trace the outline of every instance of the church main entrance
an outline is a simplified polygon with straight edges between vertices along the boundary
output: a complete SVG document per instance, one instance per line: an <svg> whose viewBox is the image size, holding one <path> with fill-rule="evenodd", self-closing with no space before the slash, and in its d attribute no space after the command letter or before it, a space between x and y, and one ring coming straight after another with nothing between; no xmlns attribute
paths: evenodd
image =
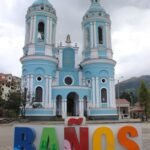
<svg viewBox="0 0 150 150"><path fill-rule="evenodd" d="M77 93L73 92L72 92L68 94L67 99L67 116L79 116L79 97Z"/></svg>

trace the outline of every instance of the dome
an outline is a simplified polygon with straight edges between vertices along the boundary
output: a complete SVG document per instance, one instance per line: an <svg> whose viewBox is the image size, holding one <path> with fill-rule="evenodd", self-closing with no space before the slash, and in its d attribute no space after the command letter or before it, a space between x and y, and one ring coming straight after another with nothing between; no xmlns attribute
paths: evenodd
<svg viewBox="0 0 150 150"><path fill-rule="evenodd" d="M28 14L30 14L30 12L37 11L42 11L50 13L54 15L55 17L56 15L56 11L52 5L48 0L35 0L31 6L30 6L28 10Z"/></svg>
<svg viewBox="0 0 150 150"><path fill-rule="evenodd" d="M91 6L90 7L87 11L83 17L83 20L86 20L92 18L96 18L94 17L98 18L97 17L109 18L109 16L106 12L104 8L101 6L100 1L101 0L91 0Z"/></svg>
<svg viewBox="0 0 150 150"><path fill-rule="evenodd" d="M92 3L91 6L87 12L87 13L100 12L105 12L105 11L101 5L99 4L101 3Z"/></svg>
<svg viewBox="0 0 150 150"><path fill-rule="evenodd" d="M101 5L100 6L100 2L92 2L90 7L86 13L86 15L89 14L100 12L98 13L103 12L105 13L105 11Z"/></svg>
<svg viewBox="0 0 150 150"><path fill-rule="evenodd" d="M52 6L48 0L36 0L32 5L32 6L39 5L47 5L52 7Z"/></svg>

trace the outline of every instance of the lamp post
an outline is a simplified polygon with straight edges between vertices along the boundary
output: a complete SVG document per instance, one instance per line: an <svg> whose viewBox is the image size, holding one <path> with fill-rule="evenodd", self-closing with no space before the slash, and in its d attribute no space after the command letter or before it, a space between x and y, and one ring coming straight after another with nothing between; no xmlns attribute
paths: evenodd
<svg viewBox="0 0 150 150"><path fill-rule="evenodd" d="M119 87L120 79L122 79L123 77L122 75L119 80L118 78L117 82L118 84L117 88L117 92L118 104L118 115L120 120L121 118L121 114L120 109L121 111L119 102L120 96L120 85Z"/></svg>
<svg viewBox="0 0 150 150"><path fill-rule="evenodd" d="M118 113L119 119L121 119L120 112L120 107L119 100L120 96L119 91L120 93L119 88L119 80L117 80L118 85L117 88L117 93L118 105Z"/></svg>

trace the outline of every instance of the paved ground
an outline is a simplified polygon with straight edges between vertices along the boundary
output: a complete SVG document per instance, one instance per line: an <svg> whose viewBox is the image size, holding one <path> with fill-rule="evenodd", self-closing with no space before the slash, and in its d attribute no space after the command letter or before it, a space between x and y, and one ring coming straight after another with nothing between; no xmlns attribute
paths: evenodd
<svg viewBox="0 0 150 150"><path fill-rule="evenodd" d="M143 147L144 149L142 150L150 150L150 144L149 146L150 142L150 123L144 123L142 130L143 138Z"/></svg>
<svg viewBox="0 0 150 150"><path fill-rule="evenodd" d="M16 124L15 122L13 123L5 124L1 124L0 127L0 150L12 150L12 146L13 132L13 125ZM143 145L144 145L143 148L144 146L143 150L150 150L150 145L149 147L150 141L150 123L142 123L142 129ZM53 123L46 122L34 122L34 124L39 125L39 124L42 125L47 125L51 124ZM57 122L59 124L61 124L61 122ZM56 122L55 122L52 124L56 124ZM97 124L100 122L96 122ZM28 123L26 124L30 124L32 123Z"/></svg>

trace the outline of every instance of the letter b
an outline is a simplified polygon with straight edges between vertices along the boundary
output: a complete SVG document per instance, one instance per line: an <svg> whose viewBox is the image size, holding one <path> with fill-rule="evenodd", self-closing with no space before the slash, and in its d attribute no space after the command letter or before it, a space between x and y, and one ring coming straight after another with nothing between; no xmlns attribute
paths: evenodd
<svg viewBox="0 0 150 150"><path fill-rule="evenodd" d="M14 150L35 150L35 148L33 144L35 136L35 134L31 128L21 127L17 127L15 128L14 141Z"/></svg>

